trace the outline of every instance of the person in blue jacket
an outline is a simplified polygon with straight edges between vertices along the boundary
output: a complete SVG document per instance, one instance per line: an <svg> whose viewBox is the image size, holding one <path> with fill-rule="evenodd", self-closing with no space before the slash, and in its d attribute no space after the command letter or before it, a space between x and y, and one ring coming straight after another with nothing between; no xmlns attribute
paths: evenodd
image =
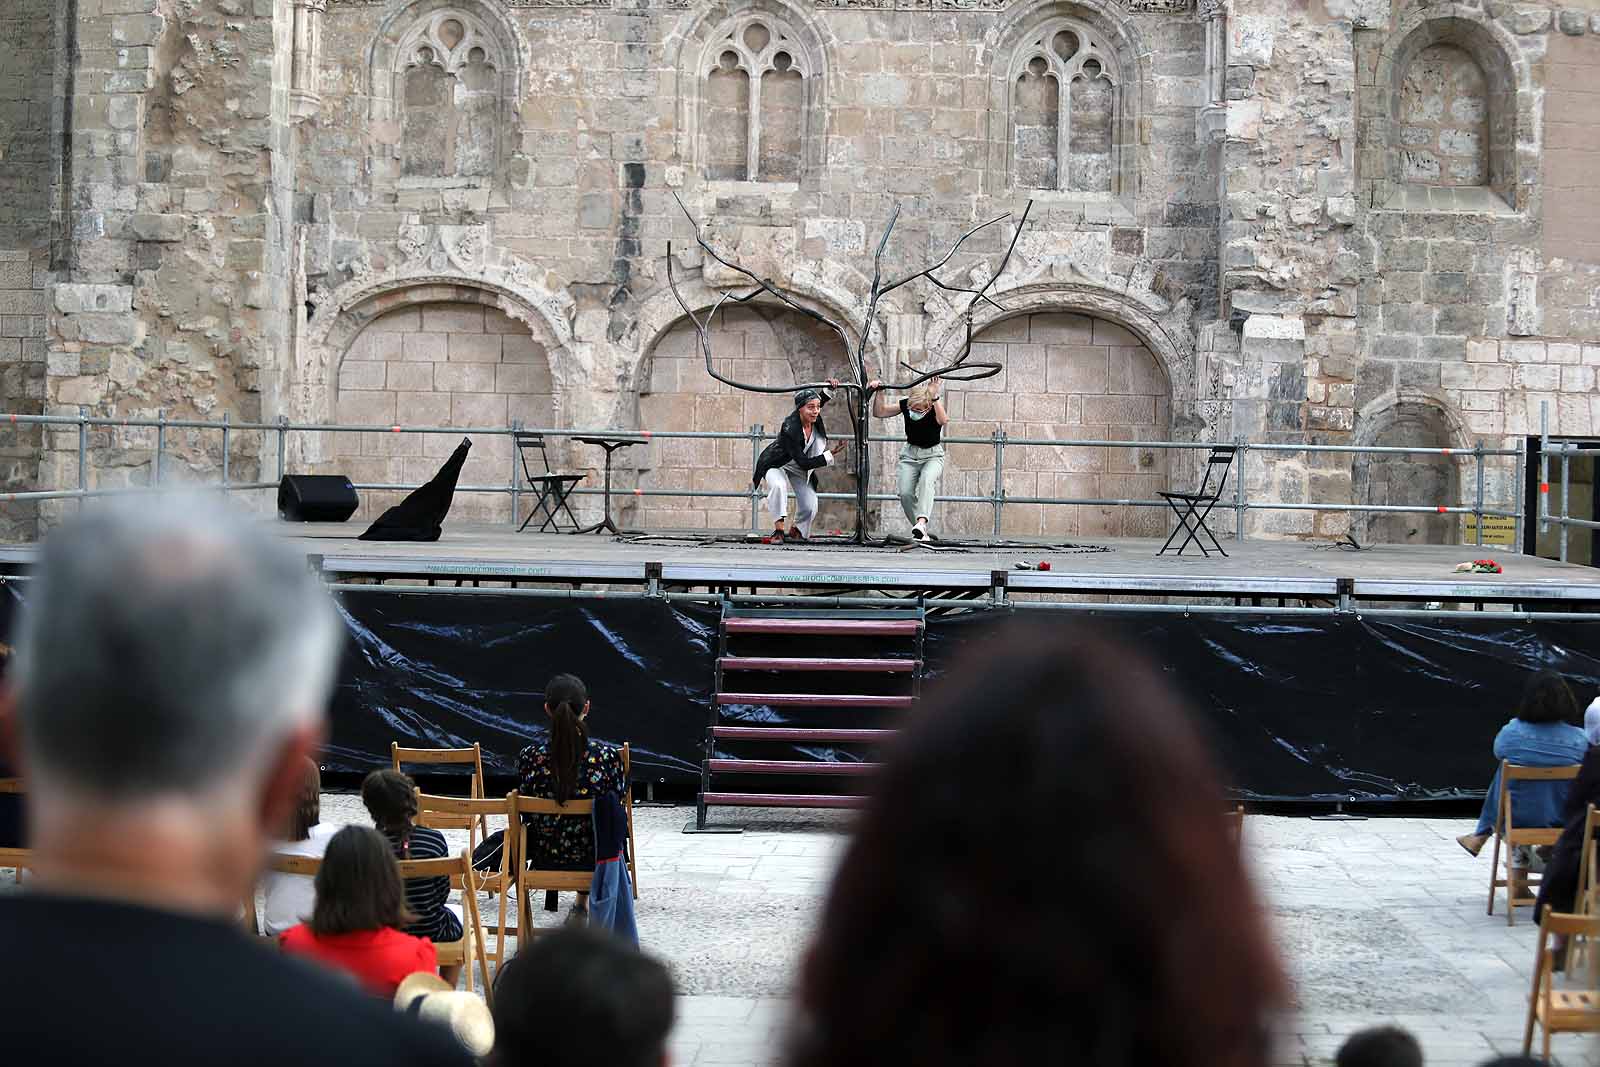
<svg viewBox="0 0 1600 1067"><path fill-rule="evenodd" d="M1528 681L1516 715L1498 732L1493 745L1493 756L1516 765L1546 767L1580 764L1589 746L1588 736L1578 724L1581 718L1576 700L1564 679L1554 671L1542 670ZM1566 780L1514 782L1511 792L1513 823L1523 828L1551 828L1563 826L1563 807L1571 783ZM1456 838L1465 850L1475 857L1493 834L1500 788L1499 768L1491 779L1475 831ZM1513 848L1511 891L1513 898L1526 895L1526 873L1532 862L1532 851L1527 845Z"/></svg>

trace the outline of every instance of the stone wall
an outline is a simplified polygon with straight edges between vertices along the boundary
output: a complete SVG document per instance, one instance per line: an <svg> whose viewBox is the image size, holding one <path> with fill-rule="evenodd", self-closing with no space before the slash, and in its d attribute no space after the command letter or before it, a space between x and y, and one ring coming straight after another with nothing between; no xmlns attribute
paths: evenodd
<svg viewBox="0 0 1600 1067"><path fill-rule="evenodd" d="M1008 319L979 334L973 359L1000 362L1006 369L997 377L947 387L948 435L986 438L999 429L1015 439L1167 441L1171 435L1171 387L1158 361L1139 340L1114 323L1078 315L1043 313ZM1155 493L1168 488L1169 455L1160 449L1006 445L1002 483L1007 497L1157 500ZM1166 533L1164 508L1008 503L1002 511L1002 533L1029 536L1153 536ZM994 484L994 449L987 445L950 445L942 492L953 495L990 495ZM936 529L981 536L992 533L993 508L987 504L941 504Z"/></svg>
<svg viewBox="0 0 1600 1067"><path fill-rule="evenodd" d="M1594 202L1596 11L1546 2L1423 4L1420 0L1085 0L930 7L775 0L680 5L542 0L120 0L79 6L64 217L47 202L25 212L63 249L59 277L30 272L28 287L48 286L48 377L16 384L74 415L81 404L101 412L307 420L338 418L347 392L419 393L417 415L443 413L441 397L548 397L549 419L562 426L776 426L768 400L732 396L691 374L677 297L666 286L668 242L683 299L698 311L751 279L702 254L685 210L719 251L838 325L850 347L864 336L869 375L958 352L967 294L913 279L865 321L874 271L896 281L937 260L976 224L1034 203L1010 262L991 277L1012 236L1009 222L976 232L939 271L946 287L978 288L998 305L975 308L982 342L1006 364L1006 383L951 388L959 423L1073 428L1072 398L1085 405L1084 426L1289 444L1448 439L1453 449L1535 432L1542 400L1554 431L1594 431L1600 272L1588 214ZM421 382L406 360L361 360L398 306L475 303L548 361L548 391L451 377L458 359L420 360L433 368L432 391L388 386ZM1113 353L1140 349L1167 377L1148 424L1131 417L1087 422L1093 394L1017 384L1034 357L1025 316L1074 316L1127 331L1105 346L1109 389ZM1356 471L1346 457L1256 453L1246 463L1247 485L1262 501L1355 501L1397 480ZM744 441L710 455L659 444L623 462L623 484L730 485L745 476ZM802 334L764 313L731 317L724 336L737 358L782 375ZM148 478L151 442L144 432L95 435L95 477L116 485ZM1253 512L1250 531L1271 536L1332 537L1352 528L1340 511ZM1113 531L1101 516L1006 509L1017 531L1130 532L1160 513L1127 512ZM1081 472L1020 453L1011 471L1020 496L1071 475L1156 479L1144 466ZM37 141L36 97L17 108L25 80L0 75L0 146ZM640 522L690 526L749 521L719 500L629 510ZM214 477L222 455L217 434L172 434L172 476ZM369 452L332 441L299 441L291 465L437 458ZM75 429L47 437L40 479L75 482ZM237 434L235 477L260 470L262 441ZM1515 472L1490 463L1490 498L1509 504ZM5 23L24 41L41 23L32 0L6 8L33 16ZM1437 413L1421 438L1388 413L1419 409ZM874 489L890 489L893 450L873 459Z"/></svg>
<svg viewBox="0 0 1600 1067"><path fill-rule="evenodd" d="M339 424L381 426L380 432L333 434L330 457L319 469L346 475L359 484L415 485L428 480L459 443L460 435L393 433L391 426L506 428L514 422L533 428L554 423L553 391L546 354L524 326L495 309L473 304L430 303L389 311L370 323L352 344L338 370L336 416ZM477 435L458 485L507 486L512 472L512 442L505 435ZM507 495L461 492L450 513L458 519L504 522L510 514ZM398 493L363 489L360 519L375 517L401 497ZM548 449L552 463L560 463L570 448L552 439ZM538 458L532 458L534 472L542 471ZM517 479L524 479L519 460Z"/></svg>
<svg viewBox="0 0 1600 1067"><path fill-rule="evenodd" d="M1544 253L1547 258L1600 264L1600 122L1595 121L1600 112L1600 34L1570 35L1564 33L1550 37L1547 59L1546 125L1542 180L1545 187L1545 227Z"/></svg>
<svg viewBox="0 0 1600 1067"><path fill-rule="evenodd" d="M55 7L49 0L16 0L0 11L0 410L21 414L42 413L46 381L45 318L52 276L49 272L59 156L52 134L57 51ZM44 438L41 427L9 427L0 433L0 489L32 489L38 484L40 451ZM35 531L37 504L12 503L0 508L0 537L25 537Z"/></svg>

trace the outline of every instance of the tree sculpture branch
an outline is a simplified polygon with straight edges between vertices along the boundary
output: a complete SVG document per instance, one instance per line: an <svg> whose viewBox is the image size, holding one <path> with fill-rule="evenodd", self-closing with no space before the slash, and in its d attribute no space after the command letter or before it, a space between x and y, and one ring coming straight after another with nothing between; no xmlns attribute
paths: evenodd
<svg viewBox="0 0 1600 1067"><path fill-rule="evenodd" d="M906 390L936 377L957 381L974 381L998 375L1003 366L992 362L971 362L974 308L982 302L1001 312L1008 310L988 293L1007 268L1032 206L1030 200L1017 222L999 266L982 285L975 288L948 283L935 273L950 263L970 237L1011 217L1009 212L980 223L962 234L939 261L896 280L884 283L883 259L900 211L896 204L874 252L873 275L860 335L855 345L841 323L804 305L767 279L723 256L707 241L698 222L674 192L675 199L693 229L697 244L704 255L751 282L748 292L725 291L702 319L690 306L678 287L671 241L668 245L666 271L668 284L683 313L694 325L707 372L716 381L750 392L776 394L807 388L830 388L832 382L812 382L775 386L741 382L718 371L713 358L710 327L717 313L730 303L745 305L765 297L830 329L838 336L848 356L854 381L844 384L853 394L853 403L847 405L856 444L857 542L865 539L866 516L868 403L874 390L868 386L867 348L883 297L921 277L945 292L967 294L970 298L961 313L965 321L965 342L959 354L941 366L919 369L900 363L912 375L906 380L879 384L878 389Z"/></svg>

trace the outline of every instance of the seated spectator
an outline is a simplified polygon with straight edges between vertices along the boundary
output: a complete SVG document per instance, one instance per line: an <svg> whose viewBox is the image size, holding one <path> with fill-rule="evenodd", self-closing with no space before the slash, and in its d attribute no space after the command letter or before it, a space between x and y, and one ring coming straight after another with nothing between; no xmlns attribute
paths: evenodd
<svg viewBox="0 0 1600 1067"><path fill-rule="evenodd" d="M833 881L798 982L796 1020L785 1062L791 1067L897 1065L997 1067L1043 1062L1118 1067L1263 1067L1270 1062L1269 1013L1287 1005L1287 984L1226 821L1227 800L1204 745L1166 681L1132 651L1087 632L1035 626L1010 628L969 651L946 675L896 741Z"/></svg>
<svg viewBox="0 0 1600 1067"><path fill-rule="evenodd" d="M303 763L303 776L290 819L286 840L274 843L271 850L276 854L321 858L336 828L320 824L320 771L315 760L308 758ZM311 917L315 899L313 880L308 876L268 870L263 876L264 907L263 934L275 937L296 924L306 921Z"/></svg>
<svg viewBox="0 0 1600 1067"><path fill-rule="evenodd" d="M437 954L431 941L402 932L412 917L406 909L405 891L388 841L378 832L362 826L346 826L332 837L315 881L315 906L310 921L290 928L279 937L283 950L320 960L357 977L369 992L391 999L402 979L415 972L437 973Z"/></svg>
<svg viewBox="0 0 1600 1067"><path fill-rule="evenodd" d="M301 783L303 761L322 740L342 630L328 597L298 554L263 530L202 500L168 498L126 507L99 505L53 531L43 542L21 617L1 714L12 715L28 780L27 833L38 866L25 892L0 894L0 944L14 965L0 968L6 1062L66 1065L128 1062L239 1067L465 1064L470 1061L447 1037L393 1011L316 968L250 942L236 924L239 904L257 883L270 837L280 833ZM115 976L114 988L95 985L92 975Z"/></svg>
<svg viewBox="0 0 1600 1067"><path fill-rule="evenodd" d="M627 785L623 778L620 748L589 738L585 725L591 706L585 683L571 674L554 676L545 690L544 709L551 722L547 740L526 747L518 756L519 789L523 795L561 801L591 799L604 795L621 798ZM538 869L593 870L596 862L593 825L590 816L535 816L527 816L529 865ZM579 893L574 915L581 918L587 915L587 893ZM553 893L547 895L547 909L554 910Z"/></svg>
<svg viewBox="0 0 1600 1067"><path fill-rule="evenodd" d="M1492 750L1497 759L1524 766L1547 767L1581 763L1589 746L1588 736L1576 723L1580 721L1576 702L1564 679L1554 671L1544 670L1535 674L1527 683L1516 716L1497 733ZM1512 784L1512 815L1515 825L1525 828L1546 828L1563 826L1563 808L1570 782L1563 780L1545 782L1527 781ZM1500 788L1500 772L1496 767L1474 832L1456 839L1472 856L1477 856L1494 832ZM1526 875L1532 864L1532 849L1521 844L1513 849L1510 893L1513 898L1526 896Z"/></svg>
<svg viewBox="0 0 1600 1067"><path fill-rule="evenodd" d="M1560 913L1572 913L1575 909L1588 806L1592 804L1600 806L1600 739L1600 697L1590 704L1585 717L1585 732L1592 743L1583 759L1578 776L1570 784L1563 811L1563 827L1541 881L1534 917L1537 923L1547 909ZM1558 968L1564 966L1566 946L1564 937L1555 945Z"/></svg>
<svg viewBox="0 0 1600 1067"><path fill-rule="evenodd" d="M501 968L494 986L495 1048L492 1067L588 1067L599 1062L615 1067L661 1067L668 1062L667 1042L674 1020L674 988L667 968L611 934L571 925L540 937Z"/></svg>
<svg viewBox="0 0 1600 1067"><path fill-rule="evenodd" d="M442 834L437 829L413 824L418 810L414 781L405 775L389 769L369 773L362 784L362 799L377 828L390 843L394 856L401 860L440 859L452 854ZM406 933L441 944L460 940L463 935L462 915L448 901L452 886L447 876L408 879L405 883L405 904L413 918L403 927ZM453 986L459 976L461 965L441 968L441 976Z"/></svg>
<svg viewBox="0 0 1600 1067"><path fill-rule="evenodd" d="M1421 1048L1415 1037L1403 1028L1392 1026L1368 1028L1351 1035L1340 1048L1335 1057L1336 1067L1423 1067L1424 1060Z"/></svg>

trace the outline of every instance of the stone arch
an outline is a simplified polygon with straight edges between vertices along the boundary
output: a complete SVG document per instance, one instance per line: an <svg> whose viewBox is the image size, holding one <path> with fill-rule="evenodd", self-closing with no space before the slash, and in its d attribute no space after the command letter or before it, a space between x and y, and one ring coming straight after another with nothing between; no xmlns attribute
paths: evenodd
<svg viewBox="0 0 1600 1067"><path fill-rule="evenodd" d="M415 0L387 15L368 50L374 176L381 184L413 180L476 185L490 180L516 146L503 144L504 119L520 106L523 73L532 65L528 41L499 5L482 0ZM407 154L408 144L414 152L422 129L437 136L440 158L431 166L415 166ZM407 90L437 88L439 100L408 105Z"/></svg>
<svg viewBox="0 0 1600 1067"><path fill-rule="evenodd" d="M1376 202L1388 206L1439 206L1439 194L1416 193L1416 187L1483 188L1493 193L1502 209L1527 210L1537 182L1538 102L1531 90L1531 71L1521 49L1505 28L1482 13L1458 4L1446 8L1413 10L1398 21L1378 57L1372 86L1363 89L1362 111L1371 117L1370 138L1384 148L1384 163ZM1424 171L1407 167L1406 160L1419 158L1406 143L1408 135L1421 136L1417 126L1406 122L1407 77L1414 77L1420 57L1469 61L1483 77L1485 106L1483 160L1486 170L1481 180L1449 181L1448 168L1441 168L1440 181L1423 181ZM1490 207L1495 203L1460 193L1453 196L1451 206Z"/></svg>
<svg viewBox="0 0 1600 1067"><path fill-rule="evenodd" d="M553 419L558 426L571 418L569 399L586 375L573 350L577 348L566 312L571 298L534 283L524 264L514 263L509 269L497 265L470 272L451 264L435 268L423 262L381 275L356 278L319 301L317 313L308 325L294 365L286 413L293 423L330 423L337 412L339 369L346 354L363 330L381 316L399 310L431 304L474 305L494 310L525 326L533 340L545 349L553 382ZM296 434L290 439L294 464L316 464L331 454L332 440L328 434Z"/></svg>
<svg viewBox="0 0 1600 1067"><path fill-rule="evenodd" d="M701 172L705 162L703 123L708 74L730 34L741 34L751 22L763 22L771 31L772 40L758 49L736 49L748 77L758 80L771 69L771 62L780 51L789 54L802 77L803 97L800 103L800 147L797 180L818 172L823 164L831 70L832 38L814 14L786 0L720 0L685 17L662 44L667 62L677 73L677 125L676 158ZM751 96L752 121L759 124L758 89Z"/></svg>
<svg viewBox="0 0 1600 1067"><path fill-rule="evenodd" d="M787 276L774 282L799 304L831 319L843 328L853 347L859 343L863 329L854 292L866 292L871 283L848 265L830 262L815 269L806 264L795 265ZM637 362L630 370L629 381L636 382L649 373L647 361L655 345L683 316L682 309L672 291L664 286L642 302L635 324ZM698 314L716 305L726 288L707 284L701 270L688 270L678 274L678 289L684 300ZM874 366L883 348L884 336L880 320L867 342L868 366Z"/></svg>
<svg viewBox="0 0 1600 1067"><path fill-rule="evenodd" d="M1353 503L1433 507L1459 504L1461 497L1460 468L1455 458L1440 455L1356 453L1351 464L1351 496ZM1436 447L1470 451L1472 444L1462 417L1446 399L1423 390L1407 389L1387 393L1366 404L1353 420L1355 445ZM1451 544L1460 542L1460 515L1415 513L1357 513L1352 514L1350 526L1358 540L1380 543Z"/></svg>
<svg viewBox="0 0 1600 1067"><path fill-rule="evenodd" d="M789 389L766 393L741 390L715 380L707 373L696 329L679 308L679 316L650 334L639 379L637 425L646 430L740 432L758 424L773 433L791 409ZM836 333L774 300L724 307L707 326L718 368L747 383L775 387L830 378L849 379L849 349ZM646 454L630 457L643 488L745 494L751 483L753 445L747 439L657 439ZM749 529L750 503L742 495L657 498L631 516L636 525L653 528ZM845 463L818 472L818 485L822 492L852 493L856 481ZM818 530L852 525L852 505L825 500L819 513ZM831 408L827 419L834 436L850 438L849 416L843 409ZM703 294L689 305L702 317L712 304Z"/></svg>
<svg viewBox="0 0 1600 1067"><path fill-rule="evenodd" d="M1183 319L1187 307L1173 308L1152 294L1143 297L1089 281L1045 279L1008 282L1003 278L991 293L1007 309L1002 312L985 303L978 304L973 315L974 336L998 322L1018 314L1047 311L1070 312L1108 320L1134 334L1157 359L1171 386L1175 414L1192 409L1196 399L1194 340ZM965 338L965 323L959 316L946 316L928 327L928 351L941 359L955 355Z"/></svg>
<svg viewBox="0 0 1600 1067"><path fill-rule="evenodd" d="M1103 0L1035 0L1013 11L985 36L980 62L989 73L990 85L988 178L990 191L999 194L1019 186L1015 114L1018 79L1031 59L1049 47L1049 39L1061 32L1071 32L1090 44L1075 57L1063 57L1057 75L1078 75L1086 59L1095 59L1114 81L1111 111L1108 196L1130 203L1138 191L1138 127L1151 52L1120 8ZM1071 189L1058 181L1055 191L1077 199L1101 191ZM1062 98L1071 96L1063 87Z"/></svg>

